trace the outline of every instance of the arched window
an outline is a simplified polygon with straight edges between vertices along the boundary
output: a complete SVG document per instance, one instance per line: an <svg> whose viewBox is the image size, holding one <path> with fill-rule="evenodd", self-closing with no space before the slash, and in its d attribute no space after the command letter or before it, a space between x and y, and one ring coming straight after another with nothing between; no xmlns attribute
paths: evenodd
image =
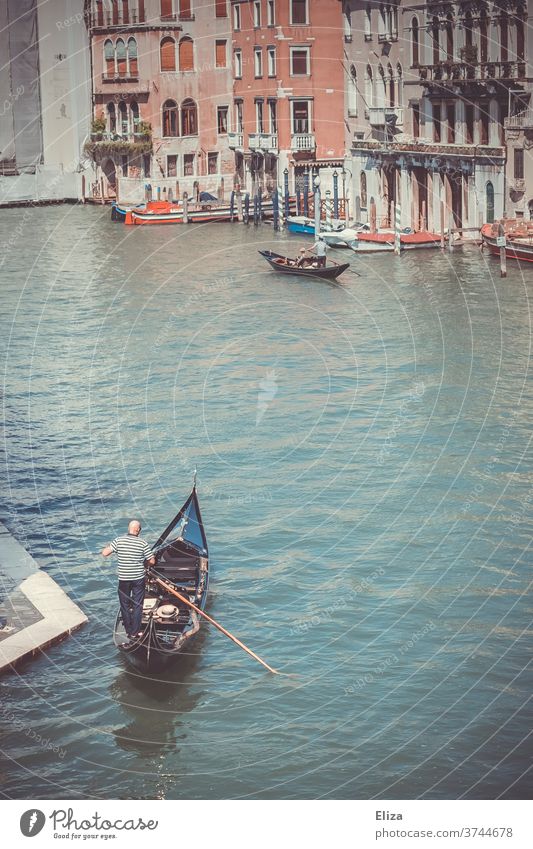
<svg viewBox="0 0 533 849"><path fill-rule="evenodd" d="M123 24L127 24L130 22L129 17L129 0L122 0L122 22Z"/></svg>
<svg viewBox="0 0 533 849"><path fill-rule="evenodd" d="M465 33L465 47L471 47L473 43L472 20L472 14L468 11L465 15L464 27Z"/></svg>
<svg viewBox="0 0 533 849"><path fill-rule="evenodd" d="M419 25L417 17L413 17L411 21L411 64L416 67L419 63Z"/></svg>
<svg viewBox="0 0 533 849"><path fill-rule="evenodd" d="M361 207L366 209L367 205L367 182L366 173L363 171L361 171L360 176L360 193Z"/></svg>
<svg viewBox="0 0 533 849"><path fill-rule="evenodd" d="M131 121L131 125L134 133L138 131L139 117L139 109L138 105L136 101L132 101L130 104Z"/></svg>
<svg viewBox="0 0 533 849"><path fill-rule="evenodd" d="M366 69L365 80L365 97L367 109L373 106L373 77L371 65L367 65Z"/></svg>
<svg viewBox="0 0 533 849"><path fill-rule="evenodd" d="M483 10L480 15L479 21L480 37L480 62L487 62L488 58L488 20L486 12Z"/></svg>
<svg viewBox="0 0 533 849"><path fill-rule="evenodd" d="M119 133L122 135L128 135L129 131L129 126L127 105L124 101L120 101L118 105L119 125Z"/></svg>
<svg viewBox="0 0 533 849"><path fill-rule="evenodd" d="M494 188L492 182L488 181L486 185L486 223L494 223Z"/></svg>
<svg viewBox="0 0 533 849"><path fill-rule="evenodd" d="M112 21L113 25L118 25L119 23L119 13L118 0L111 0L112 12Z"/></svg>
<svg viewBox="0 0 533 849"><path fill-rule="evenodd" d="M193 40L187 37L183 37L179 43L179 67L180 71L190 71L194 70L194 61Z"/></svg>
<svg viewBox="0 0 533 849"><path fill-rule="evenodd" d="M401 64L397 63L396 69L397 75L397 104L400 108L403 104L403 72Z"/></svg>
<svg viewBox="0 0 533 849"><path fill-rule="evenodd" d="M113 102L107 103L107 119L108 129L109 133L114 134L116 133L116 117L115 106Z"/></svg>
<svg viewBox="0 0 533 849"><path fill-rule="evenodd" d="M163 104L162 113L162 133L164 137L177 137L179 134L178 109L177 103L173 100L168 100Z"/></svg>
<svg viewBox="0 0 533 849"><path fill-rule="evenodd" d="M110 78L114 77L115 73L115 56L113 42L109 39L104 42L104 47L105 73L106 77Z"/></svg>
<svg viewBox="0 0 533 849"><path fill-rule="evenodd" d="M160 46L160 53L161 71L176 71L175 40L170 37L166 37L162 39Z"/></svg>
<svg viewBox="0 0 533 849"><path fill-rule="evenodd" d="M348 93L348 111L350 115L355 116L357 115L357 75L355 66L352 64L350 67L350 75Z"/></svg>
<svg viewBox="0 0 533 849"><path fill-rule="evenodd" d="M517 59L520 63L524 61L525 53L525 44L524 27L524 23L521 19L516 19L516 49Z"/></svg>
<svg viewBox="0 0 533 849"><path fill-rule="evenodd" d="M119 77L125 77L127 74L127 62L126 45L122 39L118 39L116 43L116 53L117 73Z"/></svg>
<svg viewBox="0 0 533 849"><path fill-rule="evenodd" d="M196 103L191 99L187 99L182 103L181 110L181 119L182 135L185 136L197 135L198 131L197 110Z"/></svg>
<svg viewBox="0 0 533 849"><path fill-rule="evenodd" d="M104 22L103 5L102 0L96 0L96 22L97 26L103 26Z"/></svg>
<svg viewBox="0 0 533 849"><path fill-rule="evenodd" d="M454 52L453 22L453 18L451 14L448 14L446 20L446 51L448 60L453 60Z"/></svg>
<svg viewBox="0 0 533 849"><path fill-rule="evenodd" d="M376 105L379 107L384 107L387 101L387 97L385 73L382 65L380 63L378 66L377 92Z"/></svg>
<svg viewBox="0 0 533 849"><path fill-rule="evenodd" d="M395 96L394 79L392 65L388 63L387 71L388 81L388 104L391 108L395 106Z"/></svg>
<svg viewBox="0 0 533 849"><path fill-rule="evenodd" d="M432 19L431 30L432 45L433 59L433 64L436 65L440 62L440 37L439 20L435 15Z"/></svg>
<svg viewBox="0 0 533 849"><path fill-rule="evenodd" d="M129 72L129 76L134 77L138 77L137 43L134 37L128 39L127 49Z"/></svg>
<svg viewBox="0 0 533 849"><path fill-rule="evenodd" d="M502 11L500 18L500 43L501 51L500 55L502 63L508 62L508 17L506 13Z"/></svg>

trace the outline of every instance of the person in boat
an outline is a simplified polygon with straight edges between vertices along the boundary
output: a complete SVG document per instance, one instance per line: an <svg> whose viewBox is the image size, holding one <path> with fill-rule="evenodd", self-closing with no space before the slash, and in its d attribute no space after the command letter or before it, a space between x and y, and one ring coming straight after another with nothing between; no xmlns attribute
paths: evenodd
<svg viewBox="0 0 533 849"><path fill-rule="evenodd" d="M306 256L305 257L306 252L306 248L302 247L300 250L298 258L296 259L296 263L295 263L297 267L303 267L308 264L308 260Z"/></svg>
<svg viewBox="0 0 533 849"><path fill-rule="evenodd" d="M145 589L145 562L152 566L156 561L148 544L140 537L141 525L139 521L133 519L128 526L128 533L115 539L101 550L104 558L116 553L118 561L118 592L122 619L127 636L127 640L122 647L128 647L131 641L141 634L141 628L143 605Z"/></svg>
<svg viewBox="0 0 533 849"><path fill-rule="evenodd" d="M317 242L312 246L316 251L317 263L317 267L325 267L326 265L327 246L324 240L322 235L318 235Z"/></svg>

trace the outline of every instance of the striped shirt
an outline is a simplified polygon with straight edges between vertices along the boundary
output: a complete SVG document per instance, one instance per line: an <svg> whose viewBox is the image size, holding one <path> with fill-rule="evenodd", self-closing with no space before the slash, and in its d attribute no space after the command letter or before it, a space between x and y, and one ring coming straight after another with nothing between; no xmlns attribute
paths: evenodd
<svg viewBox="0 0 533 849"><path fill-rule="evenodd" d="M142 538L131 534L126 534L115 539L109 544L113 551L118 557L118 578L125 581L138 580L144 577L145 573L144 568L144 561L153 555L149 546Z"/></svg>

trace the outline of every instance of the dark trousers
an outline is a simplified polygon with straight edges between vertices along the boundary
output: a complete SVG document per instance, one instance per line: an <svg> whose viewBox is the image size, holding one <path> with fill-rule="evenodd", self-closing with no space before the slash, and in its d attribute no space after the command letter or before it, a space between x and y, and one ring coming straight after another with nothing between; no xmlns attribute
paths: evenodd
<svg viewBox="0 0 533 849"><path fill-rule="evenodd" d="M123 623L127 634L132 636L136 634L140 631L141 627L143 604L145 589L145 577L135 580L119 580L118 587L118 592Z"/></svg>
<svg viewBox="0 0 533 849"><path fill-rule="evenodd" d="M325 267L326 265L326 257L325 255L323 256L318 256L318 267Z"/></svg>

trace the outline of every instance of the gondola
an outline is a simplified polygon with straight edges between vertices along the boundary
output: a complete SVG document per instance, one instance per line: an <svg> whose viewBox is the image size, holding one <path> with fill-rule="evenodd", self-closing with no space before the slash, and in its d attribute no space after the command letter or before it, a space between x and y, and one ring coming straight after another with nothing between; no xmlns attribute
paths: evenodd
<svg viewBox="0 0 533 849"><path fill-rule="evenodd" d="M350 267L348 263L340 264L328 259L327 264L321 267L318 265L316 257L309 257L304 261L306 265L298 265L297 260L288 258L269 250L259 252L267 261L273 269L281 273L312 277L318 277L324 279L335 279Z"/></svg>
<svg viewBox="0 0 533 849"><path fill-rule="evenodd" d="M201 619L197 613L179 600L167 589L161 586L158 579L184 596L201 610L205 607L208 589L208 548L195 483L187 500L153 546L153 554L156 559L155 565L149 568L143 609L141 636L128 643L120 611L117 615L114 632L114 641L127 660L139 669L157 671L164 668L177 658L200 629Z"/></svg>

